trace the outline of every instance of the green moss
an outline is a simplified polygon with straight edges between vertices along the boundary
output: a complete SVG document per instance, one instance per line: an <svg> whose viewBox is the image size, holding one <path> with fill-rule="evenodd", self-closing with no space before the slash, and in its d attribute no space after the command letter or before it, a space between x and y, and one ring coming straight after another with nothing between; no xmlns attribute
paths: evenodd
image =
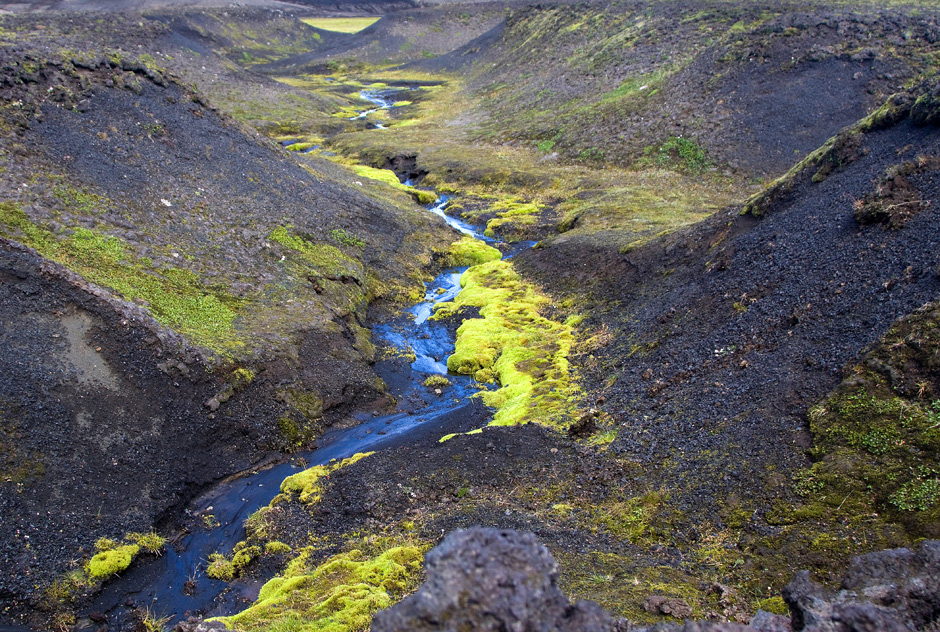
<svg viewBox="0 0 940 632"><path fill-rule="evenodd" d="M152 531L147 533L128 533L125 539L137 545L146 552L153 555L159 555L165 550L166 539Z"/></svg>
<svg viewBox="0 0 940 632"><path fill-rule="evenodd" d="M140 550L139 546L131 544L121 546L103 551L98 553L90 559L87 565L87 571L90 577L98 579L108 578L121 572L128 568L131 563Z"/></svg>
<svg viewBox="0 0 940 632"><path fill-rule="evenodd" d="M418 202L422 204L430 204L435 202L437 198L436 194L430 191L421 190L411 186L406 185L400 182L398 177L393 171L385 169L380 169L363 165L355 165L353 169L357 175L379 181L383 182L395 188L409 193Z"/></svg>
<svg viewBox="0 0 940 632"><path fill-rule="evenodd" d="M352 464L374 453L372 451L365 453L358 453L341 461L334 461L326 465L314 466L284 479L280 488L282 493L291 496L297 496L302 503L311 504L318 502L322 491L320 480L334 471Z"/></svg>
<svg viewBox="0 0 940 632"><path fill-rule="evenodd" d="M283 574L272 579L263 586L255 603L241 613L218 619L231 628L250 632L276 629L317 632L343 632L367 629L375 612L387 607L416 587L419 579L424 547L407 545L391 547L375 557L367 557L360 549L339 554L316 566L311 565L311 549L304 549L288 566Z"/></svg>
<svg viewBox="0 0 940 632"><path fill-rule="evenodd" d="M451 381L444 375L432 375L427 378L423 383L424 387L435 388L442 388L452 385Z"/></svg>
<svg viewBox="0 0 940 632"><path fill-rule="evenodd" d="M461 279L462 290L453 302L439 305L434 318L445 318L466 306L478 307L481 318L468 319L458 328L455 352L448 359L448 370L459 374L470 375L480 382L499 382L501 388L494 391L482 391L480 395L486 404L497 409L492 424L497 425L513 425L529 421L556 428L565 428L570 424L579 390L569 368L567 357L574 339L571 327L544 317L539 312L551 304L551 300L520 279L509 261L493 261L467 269Z"/></svg>
<svg viewBox="0 0 940 632"><path fill-rule="evenodd" d="M235 570L231 560L227 559L224 554L216 552L209 555L207 559L206 575L211 578L226 582L231 581L235 578Z"/></svg>
<svg viewBox="0 0 940 632"><path fill-rule="evenodd" d="M172 268L155 269L144 260L138 260L130 253L122 240L81 227L74 228L70 236L58 235L33 224L16 205L2 204L0 208L0 233L36 249L44 256L68 267L92 282L110 288L127 299L141 301L158 321L187 336L195 343L221 353L228 353L243 346L236 333L233 324L242 301L222 293L208 290L194 273L187 270Z"/></svg>
<svg viewBox="0 0 940 632"><path fill-rule="evenodd" d="M599 520L613 535L633 543L641 542L648 533L650 524L658 509L662 499L658 492L651 492L642 496L602 506L600 510Z"/></svg>
<svg viewBox="0 0 940 632"><path fill-rule="evenodd" d="M278 541L272 541L265 544L265 553L271 555L288 555L292 552L292 548L285 543Z"/></svg>
<svg viewBox="0 0 940 632"><path fill-rule="evenodd" d="M541 212L543 206L535 202L525 202L519 198L507 198L498 201L487 208L483 214L495 213L496 217L488 221L484 233L488 237L495 237L497 233L505 233L503 237L510 240L523 235L526 227L536 223Z"/></svg>
<svg viewBox="0 0 940 632"><path fill-rule="evenodd" d="M697 174L710 166L706 151L693 140L679 136L673 136L658 145L649 146L644 149L644 155L639 164L661 167L683 169Z"/></svg>
<svg viewBox="0 0 940 632"><path fill-rule="evenodd" d="M208 555L206 573L209 577L223 581L231 581L240 576L251 562L262 554L262 550L259 546L247 544L244 540L236 544L233 550L231 559L227 558L224 554L216 552Z"/></svg>
<svg viewBox="0 0 940 632"><path fill-rule="evenodd" d="M498 260L502 258L502 252L482 241L469 236L465 236L459 240L452 243L444 254L443 265L447 267L467 267Z"/></svg>
<svg viewBox="0 0 940 632"><path fill-rule="evenodd" d="M758 605L759 609L761 609L771 613L783 616L789 616L790 613L787 605L781 596L776 596L761 600Z"/></svg>

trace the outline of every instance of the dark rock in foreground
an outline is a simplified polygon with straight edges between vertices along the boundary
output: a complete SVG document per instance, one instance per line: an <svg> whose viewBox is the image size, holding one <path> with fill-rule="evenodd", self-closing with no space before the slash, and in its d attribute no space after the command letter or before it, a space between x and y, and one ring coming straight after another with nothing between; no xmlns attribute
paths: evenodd
<svg viewBox="0 0 940 632"><path fill-rule="evenodd" d="M548 630L567 631L605 631L614 628L611 617L593 602L582 601L572 604L557 586L558 566L548 549L539 543L533 534L489 528L476 528L454 532L426 556L427 580L420 590L396 606L377 614L371 628L373 632L433 630L524 631Z"/></svg>
<svg viewBox="0 0 940 632"><path fill-rule="evenodd" d="M522 632L549 630L567 631L748 632L844 632L936 630L940 624L940 541L924 541L917 552L901 548L855 557L842 582L842 590L835 594L809 579L808 572L800 572L782 592L791 612L791 619L759 611L749 625L688 621L683 624L658 624L650 628L636 627L624 620L615 621L595 603L582 600L572 604L557 586L558 566L550 552L531 534L490 528L476 528L454 532L426 556L427 580L415 594L374 617L372 632L491 630Z"/></svg>

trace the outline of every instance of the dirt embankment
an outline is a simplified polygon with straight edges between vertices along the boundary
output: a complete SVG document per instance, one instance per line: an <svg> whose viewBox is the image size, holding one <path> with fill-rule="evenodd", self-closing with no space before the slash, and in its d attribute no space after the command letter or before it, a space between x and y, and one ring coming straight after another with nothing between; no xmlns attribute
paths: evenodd
<svg viewBox="0 0 940 632"><path fill-rule="evenodd" d="M927 83L904 99L888 121L845 131L832 145L789 175L763 216L741 215L737 208L627 254L609 250L601 238L573 240L520 255L516 265L547 285L580 296L594 344L583 351L578 363L592 389L590 397L617 419L619 435L612 448L622 456L648 465L649 486L676 490L670 502L690 520L681 520L675 538L696 538L695 515L725 525L736 512L746 512L754 529L772 534L767 515L776 498L793 503L791 476L810 463L805 453L811 444L806 411L840 382L848 365L886 332L893 321L937 297L940 287L937 222L940 197L935 159L940 153L938 128L911 114L913 100L934 108L936 85ZM898 170L907 173L917 210L892 227L891 222L860 223L855 214L882 191ZM815 563L826 566L830 552L823 548Z"/></svg>
<svg viewBox="0 0 940 632"><path fill-rule="evenodd" d="M92 548L97 538L148 530L162 521L166 512L212 481L257 461L270 430L268 420L280 407L252 387L235 393L227 405L214 413L202 404L226 388L227 372L212 364L179 337L170 333L139 307L113 301L108 293L5 239L0 250L0 342L5 350L0 356L0 450L2 473L0 484L0 559L9 571L0 582L5 614L10 619L45 605L43 589Z"/></svg>

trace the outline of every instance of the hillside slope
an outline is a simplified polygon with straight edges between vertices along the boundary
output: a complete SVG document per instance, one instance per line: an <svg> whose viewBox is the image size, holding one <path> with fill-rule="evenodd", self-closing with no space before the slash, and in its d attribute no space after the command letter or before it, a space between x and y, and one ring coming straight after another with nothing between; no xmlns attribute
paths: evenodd
<svg viewBox="0 0 940 632"><path fill-rule="evenodd" d="M705 149L710 162L749 175L777 175L844 126L853 123L926 68L936 66L937 16L930 10L885 9L867 3L835 10L825 3L809 4L716 1L659 3L621 2L608 5L541 4L514 9L500 28L440 58L419 62L420 67L470 76L469 88L482 99L475 111L483 118L478 136L501 143L526 143L569 159L630 164L645 156L657 159L656 148L671 138L682 137Z"/></svg>
<svg viewBox="0 0 940 632"><path fill-rule="evenodd" d="M122 16L121 34L90 16L59 20L18 18L0 50L0 156L0 222L3 306L2 456L0 557L11 570L0 587L6 617L40 613L56 601L44 590L76 560L90 553L97 538L146 531L175 517L185 502L206 485L255 464L271 450L310 444L324 429L363 405L388 406L384 385L371 368L374 357L366 311L376 302L394 303L421 289L434 250L452 242L453 231L419 207L409 195L375 183L357 184L356 174L326 161L299 163L290 153L208 105L206 99L157 64L151 54L125 52L139 43L159 55L153 41L168 33L159 22Z"/></svg>

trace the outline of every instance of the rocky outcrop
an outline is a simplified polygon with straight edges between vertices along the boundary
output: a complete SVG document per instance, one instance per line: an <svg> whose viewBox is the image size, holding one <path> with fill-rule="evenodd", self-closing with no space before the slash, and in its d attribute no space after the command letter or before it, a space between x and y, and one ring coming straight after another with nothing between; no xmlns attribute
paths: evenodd
<svg viewBox="0 0 940 632"><path fill-rule="evenodd" d="M609 615L593 602L581 601L572 604L557 586L558 566L548 549L539 543L533 534L489 528L475 528L453 532L426 556L427 580L420 590L396 606L377 614L371 628L373 632L398 632L426 630L460 630L530 632L546 630L603 632L614 628Z"/></svg>
<svg viewBox="0 0 940 632"><path fill-rule="evenodd" d="M883 551L854 558L842 582L842 589L837 594L810 580L808 572L800 572L782 592L792 614L790 619L759 610L748 626L734 623L694 622L638 627L624 620L615 621L595 603L586 601L570 602L557 586L558 566L550 552L531 534L488 528L476 528L453 532L426 557L427 579L422 588L399 604L377 614L372 625L373 632L484 630L523 632L550 630L568 631L653 632L886 632L940 629L940 541L925 541L917 551L901 549ZM648 601L661 605L674 600L652 595ZM669 608L671 614L686 615L685 609Z"/></svg>

